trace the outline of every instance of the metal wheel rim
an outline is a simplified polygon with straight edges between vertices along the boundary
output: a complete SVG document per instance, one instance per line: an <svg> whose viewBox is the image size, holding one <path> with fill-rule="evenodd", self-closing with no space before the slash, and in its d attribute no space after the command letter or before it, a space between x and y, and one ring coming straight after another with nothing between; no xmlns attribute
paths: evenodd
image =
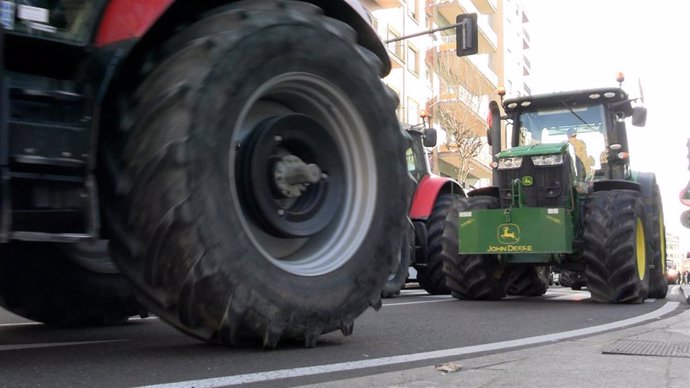
<svg viewBox="0 0 690 388"><path fill-rule="evenodd" d="M351 100L342 90L326 80L313 74L296 72L282 74L260 85L249 98L242 109L233 131L229 154L231 192L236 212L251 244L271 263L284 271L301 276L319 276L336 270L352 258L367 235L373 216L377 193L377 174L373 144L363 119ZM239 157L238 149L260 122L270 117L295 113L304 114L319 122L336 144L344 173L345 189L343 205L330 224L312 236L301 238L279 238L268 233L241 204L236 167L243 162Z"/></svg>

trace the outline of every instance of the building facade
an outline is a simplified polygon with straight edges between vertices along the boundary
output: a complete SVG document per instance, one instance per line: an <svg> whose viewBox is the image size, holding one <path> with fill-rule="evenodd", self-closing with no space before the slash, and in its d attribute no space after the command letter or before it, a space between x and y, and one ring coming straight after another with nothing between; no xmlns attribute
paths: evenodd
<svg viewBox="0 0 690 388"><path fill-rule="evenodd" d="M670 233L666 233L666 239L667 265L669 268L673 268L677 269L681 271L690 271L690 258L687 257L688 253L682 250L680 238L678 235Z"/></svg>
<svg viewBox="0 0 690 388"><path fill-rule="evenodd" d="M469 188L483 187L491 183L490 148L486 143L486 122L489 100L497 97L495 91L498 86L509 85L514 90L530 91L526 81L529 70L528 52L530 39L525 26L528 21L526 13L519 0L368 0L363 2L372 14L374 27L384 41L454 24L458 14L473 13L478 14L479 38L479 54L461 58L456 57L455 29L451 29L387 44L393 67L392 72L383 80L401 97L397 114L401 122L413 125L421 122L420 113L424 111L432 115L432 123L439 131L439 144L432 151L431 164L435 173L456 179Z"/></svg>

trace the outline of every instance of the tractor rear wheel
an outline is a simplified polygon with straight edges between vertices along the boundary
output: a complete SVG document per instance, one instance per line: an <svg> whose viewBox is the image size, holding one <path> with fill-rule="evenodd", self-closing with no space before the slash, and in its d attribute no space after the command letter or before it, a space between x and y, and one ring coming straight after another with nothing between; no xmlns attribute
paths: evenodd
<svg viewBox="0 0 690 388"><path fill-rule="evenodd" d="M529 266L523 265L521 266L513 266L508 269L509 273L507 282L508 284L507 294L511 295L526 296L539 296L545 294L549 285L549 267L541 266Z"/></svg>
<svg viewBox="0 0 690 388"><path fill-rule="evenodd" d="M653 298L665 298L668 290L668 283L666 275L666 252L665 229L663 214L663 208L658 186L654 183L653 196L650 204L646 204L645 209L650 223L648 237L650 244L650 248L649 259L653 266L651 270L649 282L649 292L648 297Z"/></svg>
<svg viewBox="0 0 690 388"><path fill-rule="evenodd" d="M490 196L479 196L475 197L462 198L454 202L453 209L446 217L443 235L441 256L444 263L444 272L446 276L448 286L453 296L460 299L487 300L498 300L506 295L506 275L505 266L499 262L497 255L481 255L477 254L463 255L458 255L458 213L478 209L493 209L499 207L498 199Z"/></svg>
<svg viewBox="0 0 690 388"><path fill-rule="evenodd" d="M641 303L647 298L649 279L648 260L649 246L646 229L647 221L639 192L628 190L613 190L592 193L585 204L584 229L583 237L585 245L583 254L588 288L594 301L605 303Z"/></svg>
<svg viewBox="0 0 690 388"><path fill-rule="evenodd" d="M442 294L449 294L450 290L446 284L446 277L443 271L443 237L446 223L446 219L452 211L452 203L463 198L461 195L453 193L445 193L438 196L431 214L427 223L428 237L428 251L426 267L419 267L417 279L421 287L429 293L433 295Z"/></svg>
<svg viewBox="0 0 690 388"><path fill-rule="evenodd" d="M390 263L398 257L406 226L411 184L405 161L406 140L395 115L396 101L378 77L383 67L378 57L358 44L356 33L346 24L324 16L319 7L300 1L254 0L231 3L174 35L142 70L140 86L133 94L122 93L122 149L115 148L119 142L103 142L109 149L104 161L112 176L117 196L109 201L114 258L138 289L145 305L163 320L186 333L206 341L235 344L254 337L271 349L282 339L302 340L307 347L315 346L321 334L340 329L345 336L352 333L354 319L370 306L381 307L381 291L390 271Z"/></svg>
<svg viewBox="0 0 690 388"><path fill-rule="evenodd" d="M144 313L132 293L132 285L116 268L108 256L106 241L96 243L62 244L15 242L0 245L0 305L13 313L29 319L50 325L71 327L112 325L126 322L130 316Z"/></svg>
<svg viewBox="0 0 690 388"><path fill-rule="evenodd" d="M391 270L387 280L384 285L381 295L384 298L391 298L399 295L407 280L411 261L411 256L414 251L414 227L410 221L408 227L409 231L404 235L404 239L401 243L400 252L397 259L395 259L391 265Z"/></svg>

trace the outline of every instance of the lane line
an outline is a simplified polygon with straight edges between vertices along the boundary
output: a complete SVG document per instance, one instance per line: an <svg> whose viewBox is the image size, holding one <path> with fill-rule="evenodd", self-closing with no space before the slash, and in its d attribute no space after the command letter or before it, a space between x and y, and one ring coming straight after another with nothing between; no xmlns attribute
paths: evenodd
<svg viewBox="0 0 690 388"><path fill-rule="evenodd" d="M15 323L6 323L0 324L0 327L14 327L27 326L40 325L44 325L43 323L39 322L19 322ZM155 320L159 319L158 317L154 316L150 316L145 318L137 317L130 317L128 321L138 321L151 320Z"/></svg>
<svg viewBox="0 0 690 388"><path fill-rule="evenodd" d="M129 339L119 339L117 340L104 340L96 341L74 342L45 343L27 344L5 345L0 345L0 352L4 351L21 350L43 348L60 347L69 346L88 345L129 341Z"/></svg>
<svg viewBox="0 0 690 388"><path fill-rule="evenodd" d="M41 325L41 323L37 322L23 322L21 323L8 323L0 324L0 327L9 327L26 326Z"/></svg>
<svg viewBox="0 0 690 388"><path fill-rule="evenodd" d="M419 304L430 303L445 302L456 301L456 299L454 298L448 298L446 299L439 299L423 301L408 302L394 303L384 304L383 307L389 307L406 305Z"/></svg>
<svg viewBox="0 0 690 388"><path fill-rule="evenodd" d="M493 343L442 350L364 360L289 369L278 370L221 377L145 386L139 388L187 388L192 386L196 388L211 388L260 382L265 382L288 378L300 377L354 370L442 358L454 357L482 352L508 349L517 347L547 343L570 338L594 334L637 324L658 318L671 312L678 307L679 302L667 302L662 307L652 312L624 320L577 330Z"/></svg>

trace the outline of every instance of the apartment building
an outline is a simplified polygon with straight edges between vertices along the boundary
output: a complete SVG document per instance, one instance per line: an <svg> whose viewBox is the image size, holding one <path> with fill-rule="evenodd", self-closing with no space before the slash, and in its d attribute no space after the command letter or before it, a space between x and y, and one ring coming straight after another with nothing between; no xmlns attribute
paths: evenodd
<svg viewBox="0 0 690 388"><path fill-rule="evenodd" d="M439 32L388 44L388 48L393 64L392 72L384 81L397 92L400 98L398 117L403 123L416 124L421 122L419 115L422 110L432 114L434 127L440 129L438 146L433 150L431 159L434 172L457 179L469 187L483 187L491 183L490 150L486 142L486 120L489 100L496 98L495 89L508 83L512 89L529 91L525 78L529 73L528 50L530 40L524 25L529 21L519 0L368 0L362 3L371 11L374 26L384 41L455 23L456 16L463 13L477 13L479 28L479 54L459 59L455 54L456 46L454 29ZM506 63L507 46L510 48L510 61ZM504 12L504 5L510 12Z"/></svg>

